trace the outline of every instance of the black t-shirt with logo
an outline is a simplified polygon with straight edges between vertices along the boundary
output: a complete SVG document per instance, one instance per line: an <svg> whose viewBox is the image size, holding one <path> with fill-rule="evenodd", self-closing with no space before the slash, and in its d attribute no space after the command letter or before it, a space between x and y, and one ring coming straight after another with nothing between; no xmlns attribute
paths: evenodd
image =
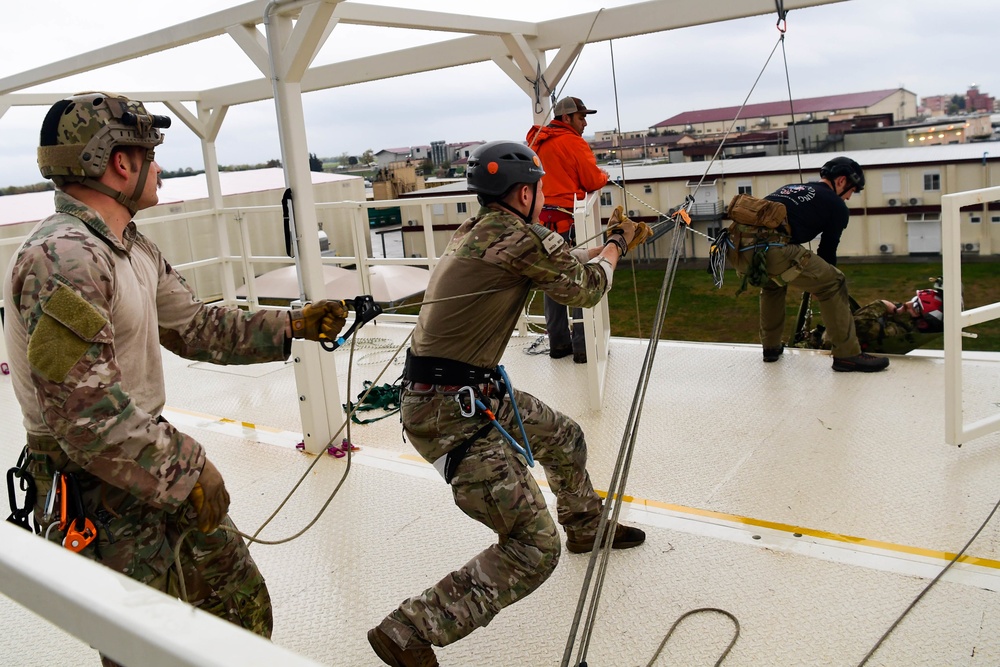
<svg viewBox="0 0 1000 667"><path fill-rule="evenodd" d="M824 182L812 182L803 184L787 184L764 198L785 205L792 236L791 243L806 244L822 234L816 254L832 265L837 264L837 251L842 233L849 221L849 210L845 202Z"/></svg>

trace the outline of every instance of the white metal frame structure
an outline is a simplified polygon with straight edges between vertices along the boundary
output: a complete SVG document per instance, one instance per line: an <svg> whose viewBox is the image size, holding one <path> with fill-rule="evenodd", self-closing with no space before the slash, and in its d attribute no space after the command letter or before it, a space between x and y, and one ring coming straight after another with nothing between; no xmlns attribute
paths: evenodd
<svg viewBox="0 0 1000 667"><path fill-rule="evenodd" d="M945 412L946 442L953 445L959 445L992 432L1000 431L1000 413L985 417L967 425L964 421L962 366L962 330L967 327L1000 318L1000 301L965 311L961 299L945 297L944 307L945 387ZM944 285L948 295L960 295L962 283L960 212L962 207L1000 200L1000 187L994 187L942 196L942 252Z"/></svg>
<svg viewBox="0 0 1000 667"><path fill-rule="evenodd" d="M0 80L0 116L12 106L49 105L69 93L22 93L16 92L87 71L228 34L265 77L202 91L127 91L128 96L148 102L162 102L201 139L210 197L216 210L222 206L215 141L229 107L274 97L286 183L294 194L294 226L301 281L306 299L322 294L323 287L315 206L311 187L302 96L305 92L492 60L529 96L534 123L545 123L552 107L549 97L570 70L584 44L775 12L772 0L718 0L710 3L651 0L538 23L370 5L342 0L259 0L21 73ZM307 451L319 452L343 423L331 361L316 344L302 343L295 352L307 368L299 394ZM435 31L468 35L431 44L315 67L310 66L338 23ZM844 0L785 0L785 10L839 2ZM541 72L548 87L536 101L534 82ZM219 231L220 252L229 255L228 239ZM224 280L224 299L231 300L235 286ZM195 103L197 116L183 103ZM545 53L557 51L550 64Z"/></svg>
<svg viewBox="0 0 1000 667"><path fill-rule="evenodd" d="M772 13L776 7L773 0L651 0L540 22L531 22L372 5L344 0L255 0L239 6L0 79L0 118L13 106L48 106L75 91L41 93L23 92L39 85L224 35L230 36L262 73L261 78L200 91L119 91L137 100L163 103L200 139L213 214L222 220L222 198L215 141L230 106L274 98L287 185L294 192L296 253L306 299L321 294L323 287L314 196L311 186L302 93L492 60L528 97L534 124L547 121L551 108L549 99L588 43ZM80 558L59 558L59 566L40 570L50 556L32 558L29 547L50 550L54 547L23 533L25 548L10 548L14 528L3 527L4 554L19 554L0 563L0 589L40 614L113 655L147 665L234 664L233 644L243 645L241 664L309 664L303 659L279 654L280 649L236 629L233 642L219 640L232 626L184 607L170 612L172 620L187 612L193 616L182 634L173 623L151 622L141 628L146 641L139 655L121 653L135 640L138 611L125 596L110 596L111 586L97 584L113 574ZM293 352L303 361L297 380L302 425L309 451L319 452L341 425L341 403L332 355L322 355L317 344L301 344ZM312 62L339 23L455 33L463 36L430 44L314 67ZM179 633L198 645L197 655L183 658L170 652ZM60 593L94 582L96 592L87 596L85 607ZM845 1L841 0L783 0L785 11ZM220 223L218 237L220 256L231 257L228 239ZM534 81L541 72L548 86L536 101ZM235 300L232 277L222 286L225 301ZM115 576L115 586L123 591L136 584ZM107 611L98 620L93 611L97 601ZM600 364L587 371L593 383ZM595 330L603 333L607 324L598 321ZM83 629L81 619L95 624Z"/></svg>

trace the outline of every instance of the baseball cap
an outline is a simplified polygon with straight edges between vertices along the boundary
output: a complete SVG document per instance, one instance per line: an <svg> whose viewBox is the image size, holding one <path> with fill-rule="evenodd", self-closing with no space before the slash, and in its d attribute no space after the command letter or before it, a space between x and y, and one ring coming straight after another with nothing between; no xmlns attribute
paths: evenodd
<svg viewBox="0 0 1000 667"><path fill-rule="evenodd" d="M580 98L572 97L565 97L557 102L553 110L554 117L576 113L592 114L596 113L596 110L588 109Z"/></svg>

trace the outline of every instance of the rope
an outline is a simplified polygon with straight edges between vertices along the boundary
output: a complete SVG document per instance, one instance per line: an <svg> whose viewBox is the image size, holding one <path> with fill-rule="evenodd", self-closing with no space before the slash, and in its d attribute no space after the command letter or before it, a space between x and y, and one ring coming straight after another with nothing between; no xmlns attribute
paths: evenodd
<svg viewBox="0 0 1000 667"><path fill-rule="evenodd" d="M359 396L358 402L354 404L348 403L343 405L344 410L350 415L349 419L356 424L363 425L375 422L400 412L400 394L401 388L400 384L391 385L387 383L376 387L372 381L365 380L363 384L364 390ZM357 417L357 412L365 412L379 410L384 413L368 419L362 420Z"/></svg>
<svg viewBox="0 0 1000 667"><path fill-rule="evenodd" d="M678 260L686 235L674 233L672 239L672 244L654 321L654 330L650 336L646 354L626 426L605 504L602 510L595 545L604 544L592 552L564 652L562 667L568 667L578 633L582 633L575 664L586 665L586 656L592 636L613 541L613 535L621 509L622 501L633 454L639 421L652 366L677 268ZM686 199L681 209L686 215L695 200L695 195L704 182L712 166L718 157L755 88L784 36L783 31L729 126L694 190ZM628 191L625 186L624 165L622 165L622 177L619 185L626 197L631 196L659 214L660 218L651 228L673 221L673 217L664 214ZM719 659L718 665L728 654L739 633L739 622L728 612L717 610L733 619L737 627L736 636ZM708 239L714 244L718 241L686 224L685 228ZM581 631L580 621L589 596L590 602L586 620ZM785 16L781 0L778 0L779 23L785 20ZM615 83L616 115L618 111L617 87ZM665 644L674 628L670 629L660 648ZM678 622L690 614L701 610L696 610L681 617ZM612 67L614 72L613 50L612 46ZM659 649L653 660L659 655Z"/></svg>
<svg viewBox="0 0 1000 667"><path fill-rule="evenodd" d="M733 623L735 627L733 638L714 665L718 667L726 658L738 639L740 634L740 625L738 619L731 613L723 609L706 607L690 610L679 617L674 623L664 637L649 663L647 663L647 667L652 667L662 651L670 637L682 621L688 617L698 613L712 612L727 616Z"/></svg>
<svg viewBox="0 0 1000 667"><path fill-rule="evenodd" d="M621 124L618 92L616 70L613 47L613 40L608 40L609 46L611 65L617 127L616 132L619 138L619 146L621 146ZM635 262L630 262L631 274L636 313L637 338L642 338L641 323ZM620 160L621 181L619 185L625 193L627 191L625 187L626 181L623 161ZM624 209L628 210L627 204L623 196Z"/></svg>
<svg viewBox="0 0 1000 667"><path fill-rule="evenodd" d="M915 598L884 633L859 663L857 667L863 667L875 653L906 616L917 604L941 579L952 566L962 558L966 551L978 537L1000 507L999 499L985 520L963 547L919 594Z"/></svg>
<svg viewBox="0 0 1000 667"><path fill-rule="evenodd" d="M592 551L566 645L561 665L565 667L569 665L578 634L583 634L580 638L576 664L584 664L595 622L613 541L613 536L622 505L622 500L634 451L638 426L669 299L678 265L679 250L683 244L684 235L675 233L654 319L654 323L624 432L612 478L600 518L595 543L604 547L597 547ZM587 618L581 631L580 622L589 597L590 603Z"/></svg>

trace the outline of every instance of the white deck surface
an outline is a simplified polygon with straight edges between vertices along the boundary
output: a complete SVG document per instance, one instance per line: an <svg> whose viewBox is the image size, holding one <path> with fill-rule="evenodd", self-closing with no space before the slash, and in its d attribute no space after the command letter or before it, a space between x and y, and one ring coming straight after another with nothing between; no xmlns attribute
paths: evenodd
<svg viewBox="0 0 1000 667"><path fill-rule="evenodd" d="M777 364L762 364L758 346L661 343L644 409L627 491L633 497L625 519L648 531L645 546L613 555L588 661L591 667L646 665L673 621L690 608L720 607L740 619L741 635L724 665L855 665L944 564L972 536L1000 497L1000 433L953 448L943 442L943 360L931 357L894 357L887 373L835 374L822 353L789 350ZM368 426L352 426L351 439L359 447L343 489L314 528L288 545L251 547L269 585L275 608L274 642L328 665L378 667L364 634L405 597L419 592L490 543L492 534L455 509L446 486L403 440L396 416ZM292 367L281 363L235 369L194 364L167 354L168 419L203 442L228 483L235 522L251 533L270 515L313 459L294 448L300 429ZM1000 665L1000 522L993 520L969 550L977 564L960 564L916 606L868 665ZM601 412L587 409L584 366L522 353L531 339L514 339L503 361L514 384L580 421L588 438L591 475L598 489L607 489L645 347L644 341L613 338L606 404ZM565 552L553 576L533 595L503 611L491 625L436 653L442 666L557 665L561 658L588 558ZM97 653L0 596L0 665L98 665ZM723 616L703 615L686 620L670 641L656 665L712 665L729 641L733 626ZM324 456L289 505L260 536L271 540L294 534L313 517L345 471L346 459ZM965 363L966 421L994 414L1000 405L999 359L981 355ZM401 342L408 328L382 324L363 328L349 394L354 397L391 356L391 349L371 347L373 339ZM0 376L0 462L12 466L24 438L9 376ZM349 345L336 353L345 399ZM401 373L400 362L378 382L391 382Z"/></svg>

